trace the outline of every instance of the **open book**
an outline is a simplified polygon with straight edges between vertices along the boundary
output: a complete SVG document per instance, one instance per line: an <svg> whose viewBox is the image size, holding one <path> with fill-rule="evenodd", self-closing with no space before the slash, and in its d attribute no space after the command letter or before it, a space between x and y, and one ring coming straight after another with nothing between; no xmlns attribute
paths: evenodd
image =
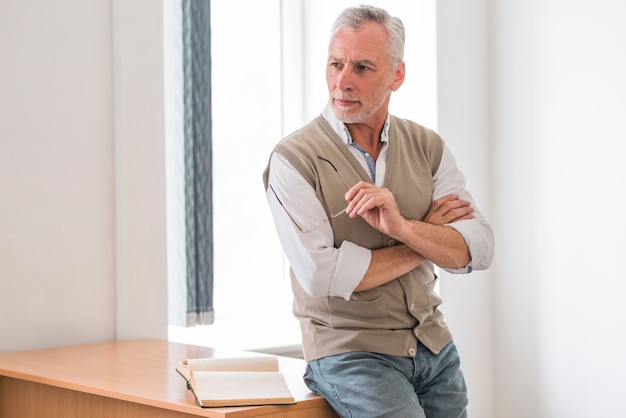
<svg viewBox="0 0 626 418"><path fill-rule="evenodd" d="M258 356L231 358L214 358L188 359L179 363L176 369L179 374L184 377L198 402L201 407L216 407L277 404L293 404L295 401L286 383L283 375L279 370L278 360L276 356L264 355Z"/></svg>

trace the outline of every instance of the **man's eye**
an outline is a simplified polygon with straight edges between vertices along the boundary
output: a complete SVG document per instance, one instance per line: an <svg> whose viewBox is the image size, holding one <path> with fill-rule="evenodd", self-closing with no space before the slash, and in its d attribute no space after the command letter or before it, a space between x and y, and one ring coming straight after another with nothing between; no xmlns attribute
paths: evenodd
<svg viewBox="0 0 626 418"><path fill-rule="evenodd" d="M359 65L357 66L356 67L356 71L361 72L361 73L364 72L368 71L370 68L364 65Z"/></svg>
<svg viewBox="0 0 626 418"><path fill-rule="evenodd" d="M337 62L331 62L330 65L333 69L339 69L341 68L341 64Z"/></svg>

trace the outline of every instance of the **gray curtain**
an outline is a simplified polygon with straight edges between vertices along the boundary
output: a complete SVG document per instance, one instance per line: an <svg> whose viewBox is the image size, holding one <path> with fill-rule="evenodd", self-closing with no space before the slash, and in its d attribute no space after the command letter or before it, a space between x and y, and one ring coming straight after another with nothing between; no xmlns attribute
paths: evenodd
<svg viewBox="0 0 626 418"><path fill-rule="evenodd" d="M182 0L183 16L184 125L185 163L185 204L187 268L187 326L213 323L213 268L212 179L211 102L210 6L210 0Z"/></svg>

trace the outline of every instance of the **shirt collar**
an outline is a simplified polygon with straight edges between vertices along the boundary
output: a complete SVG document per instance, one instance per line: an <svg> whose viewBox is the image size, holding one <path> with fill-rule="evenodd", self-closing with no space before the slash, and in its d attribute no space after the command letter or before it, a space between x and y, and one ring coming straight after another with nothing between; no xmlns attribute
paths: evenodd
<svg viewBox="0 0 626 418"><path fill-rule="evenodd" d="M344 123L337 119L337 118L329 100L322 114L332 128L339 136L343 140L348 144L353 142L349 131ZM388 112L381 134L380 141L383 142L388 142L389 138L390 115Z"/></svg>

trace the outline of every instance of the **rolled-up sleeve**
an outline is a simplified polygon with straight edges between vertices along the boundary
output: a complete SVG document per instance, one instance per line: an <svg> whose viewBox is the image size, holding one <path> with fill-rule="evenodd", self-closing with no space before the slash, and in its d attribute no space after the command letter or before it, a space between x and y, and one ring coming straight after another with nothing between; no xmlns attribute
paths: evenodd
<svg viewBox="0 0 626 418"><path fill-rule="evenodd" d="M433 178L434 186L433 201L449 194L456 194L462 199L469 201L474 210L472 219L459 221L448 224L462 235L469 249L471 260L468 265L458 269L443 269L454 274L470 273L474 270L483 270L488 268L492 263L494 252L494 236L492 227L477 206L471 194L467 191L465 177L458 168L454 157L446 145L444 150L439 167Z"/></svg>
<svg viewBox="0 0 626 418"><path fill-rule="evenodd" d="M271 158L268 182L269 186L266 195L281 245L299 284L310 296L337 296L348 300L368 269L371 258L371 251L345 240L338 249L334 245L334 236L324 210L313 189L297 171L280 154L274 153Z"/></svg>

